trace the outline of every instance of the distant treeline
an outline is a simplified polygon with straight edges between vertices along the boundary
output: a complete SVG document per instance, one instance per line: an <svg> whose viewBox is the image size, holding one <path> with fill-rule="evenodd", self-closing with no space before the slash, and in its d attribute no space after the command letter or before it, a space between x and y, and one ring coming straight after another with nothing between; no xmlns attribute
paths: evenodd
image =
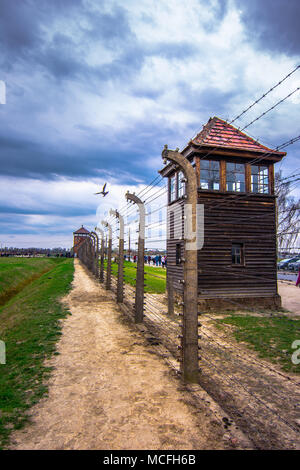
<svg viewBox="0 0 300 470"><path fill-rule="evenodd" d="M69 250L61 247L55 248L24 248L8 247L0 249L0 257L7 256L50 256L73 257L73 250Z"/></svg>

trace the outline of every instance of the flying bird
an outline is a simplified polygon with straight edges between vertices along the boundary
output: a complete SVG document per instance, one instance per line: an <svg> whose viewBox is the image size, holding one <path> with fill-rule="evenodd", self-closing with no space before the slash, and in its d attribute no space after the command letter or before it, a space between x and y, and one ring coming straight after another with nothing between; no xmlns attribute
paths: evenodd
<svg viewBox="0 0 300 470"><path fill-rule="evenodd" d="M110 191L105 191L105 190L107 183L105 183L102 189L102 191L95 193L94 193L95 195L102 194L104 198L109 192Z"/></svg>

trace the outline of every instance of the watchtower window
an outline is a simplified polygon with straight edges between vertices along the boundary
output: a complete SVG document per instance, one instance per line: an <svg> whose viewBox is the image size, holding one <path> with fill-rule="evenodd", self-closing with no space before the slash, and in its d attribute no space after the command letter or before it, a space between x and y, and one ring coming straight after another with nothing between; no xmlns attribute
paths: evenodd
<svg viewBox="0 0 300 470"><path fill-rule="evenodd" d="M240 265L244 264L244 253L243 244L239 243L235 243L233 244L232 245L232 264L235 265Z"/></svg>
<svg viewBox="0 0 300 470"><path fill-rule="evenodd" d="M170 196L170 202L173 202L176 198L176 175L175 175L170 178L170 188L169 192Z"/></svg>
<svg viewBox="0 0 300 470"><path fill-rule="evenodd" d="M232 163L226 162L226 190L229 191L241 192L245 192L245 168L244 164Z"/></svg>
<svg viewBox="0 0 300 470"><path fill-rule="evenodd" d="M251 168L251 192L256 193L265 193L263 194L269 193L269 186L268 167L264 166L256 165L252 165Z"/></svg>
<svg viewBox="0 0 300 470"><path fill-rule="evenodd" d="M208 160L200 160L200 189L220 190L220 165L218 161Z"/></svg>
<svg viewBox="0 0 300 470"><path fill-rule="evenodd" d="M185 183L184 176L183 172L178 172L178 198L182 197L185 193Z"/></svg>

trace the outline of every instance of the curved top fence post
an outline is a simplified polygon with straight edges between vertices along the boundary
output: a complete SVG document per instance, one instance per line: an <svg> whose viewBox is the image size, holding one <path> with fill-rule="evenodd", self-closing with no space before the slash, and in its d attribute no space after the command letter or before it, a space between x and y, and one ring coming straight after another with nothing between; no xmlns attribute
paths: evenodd
<svg viewBox="0 0 300 470"><path fill-rule="evenodd" d="M110 216L114 216L118 219L119 223L119 252L118 269L117 292L117 302L123 302L124 290L123 292L124 286L123 287L124 277L124 219L122 215L116 210L110 209Z"/></svg>
<svg viewBox="0 0 300 470"><path fill-rule="evenodd" d="M183 285L183 313L181 359L181 369L184 379L189 382L198 382L199 378L198 351L198 263L197 256L198 252L197 245L197 203L198 201L196 172L190 162L177 150L169 150L166 144L162 153L162 157L165 163L169 161L175 164L185 177L185 185L186 191L184 207L184 257L181 259L184 264L183 271L185 278L181 281Z"/></svg>
<svg viewBox="0 0 300 470"><path fill-rule="evenodd" d="M106 221L102 220L101 223L104 226L108 229L109 235L109 240L113 239L112 238L112 228L110 224Z"/></svg>
<svg viewBox="0 0 300 470"><path fill-rule="evenodd" d="M119 221L120 233L120 239L124 240L124 219L122 215L116 210L112 209L110 209L110 214L111 216L115 216Z"/></svg>
<svg viewBox="0 0 300 470"><path fill-rule="evenodd" d="M104 232L101 228L100 229L97 225L94 230L96 231L94 232L99 232L101 236L101 241L104 237Z"/></svg>
<svg viewBox="0 0 300 470"><path fill-rule="evenodd" d="M143 321L144 304L144 251L145 229L145 210L144 203L134 194L127 192L125 196L127 200L137 204L139 211L139 226L138 249L137 269L136 282L135 307L135 322L139 323Z"/></svg>
<svg viewBox="0 0 300 470"><path fill-rule="evenodd" d="M103 220L101 222L103 226L104 226L108 229L109 235L108 247L107 258L107 269L106 286L105 286L107 290L110 290L111 286L111 266L112 246L112 229L111 225L107 222Z"/></svg>
<svg viewBox="0 0 300 470"><path fill-rule="evenodd" d="M95 254L94 252L95 257L94 262L94 273L97 278L99 277L99 259L98 261L99 253L99 239L98 234L94 231L90 232L93 236L95 241L94 244Z"/></svg>
<svg viewBox="0 0 300 470"><path fill-rule="evenodd" d="M138 206L140 218L139 225L139 235L144 241L145 237L145 207L143 201L137 196L133 193L129 193L129 190L125 195L126 199L131 202L134 202Z"/></svg>
<svg viewBox="0 0 300 470"><path fill-rule="evenodd" d="M100 267L99 278L100 282L103 282L104 276L104 231L100 228L97 225L95 228L95 231L100 233L101 237L101 241L100 260Z"/></svg>

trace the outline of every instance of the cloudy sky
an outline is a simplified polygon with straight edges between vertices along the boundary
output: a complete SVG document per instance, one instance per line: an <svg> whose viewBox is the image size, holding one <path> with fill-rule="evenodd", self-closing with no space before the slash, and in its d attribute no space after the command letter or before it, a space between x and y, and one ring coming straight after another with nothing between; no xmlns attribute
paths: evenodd
<svg viewBox="0 0 300 470"><path fill-rule="evenodd" d="M161 166L161 151L165 143L171 148L182 147L214 114L224 119L232 119L297 66L300 62L300 0L126 0L0 0L0 78L6 85L6 104L0 104L0 179L1 195L0 244L8 246L72 246L72 231L83 225L92 229L107 209L124 204L126 190L136 190L154 179ZM300 134L300 91L247 129L248 133L273 148ZM300 69L234 125L242 127L300 85ZM287 148L288 155L280 167L288 175L300 167L300 143ZM108 181L109 193L103 206L93 193L103 181Z"/></svg>

